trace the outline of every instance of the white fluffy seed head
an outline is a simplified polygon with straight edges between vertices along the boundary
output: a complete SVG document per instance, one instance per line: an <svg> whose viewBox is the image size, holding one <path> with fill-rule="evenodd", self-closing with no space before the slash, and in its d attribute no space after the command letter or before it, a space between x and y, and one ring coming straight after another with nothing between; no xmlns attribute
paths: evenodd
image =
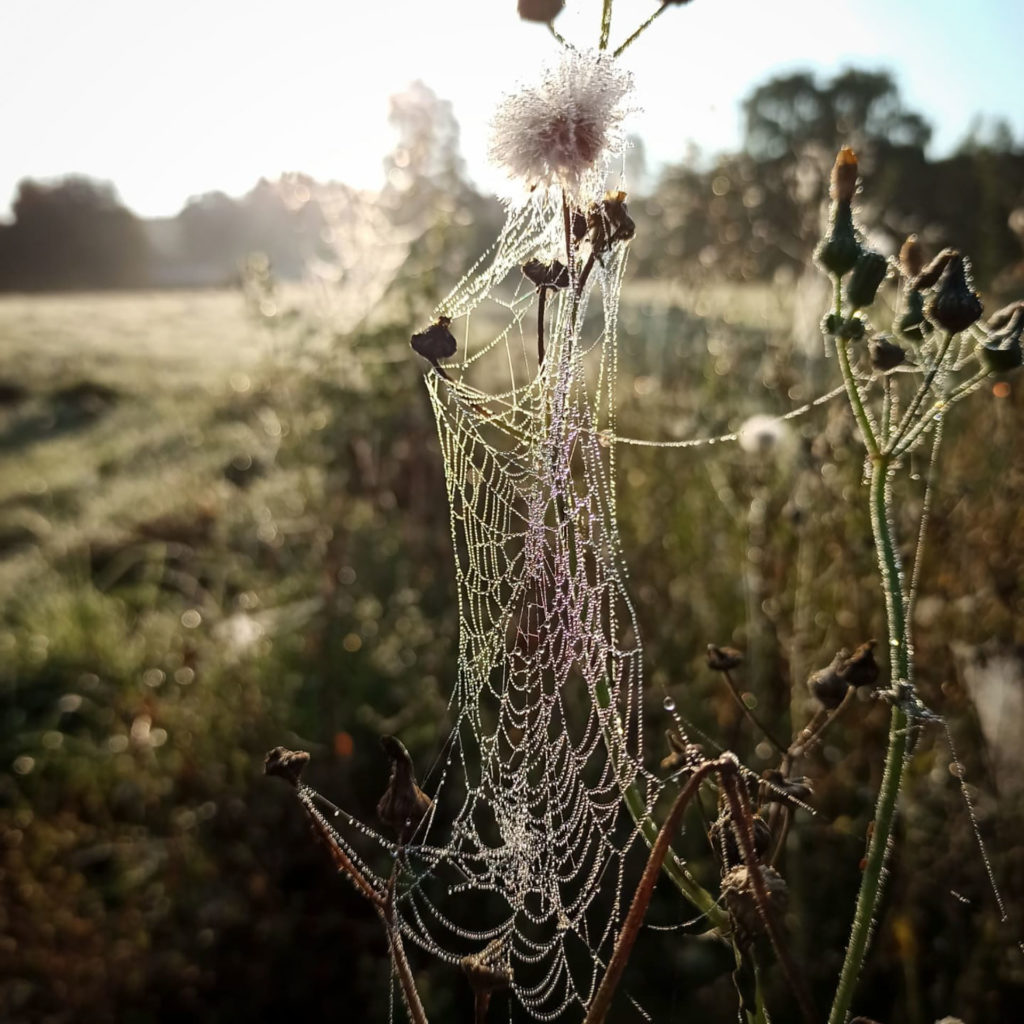
<svg viewBox="0 0 1024 1024"><path fill-rule="evenodd" d="M622 122L629 110L626 100L632 88L632 77L610 55L594 51L565 50L559 63L545 70L540 81L504 98L493 118L490 152L493 161L531 189L560 187L577 206L582 207L602 193L609 159L621 151L624 145Z"/></svg>

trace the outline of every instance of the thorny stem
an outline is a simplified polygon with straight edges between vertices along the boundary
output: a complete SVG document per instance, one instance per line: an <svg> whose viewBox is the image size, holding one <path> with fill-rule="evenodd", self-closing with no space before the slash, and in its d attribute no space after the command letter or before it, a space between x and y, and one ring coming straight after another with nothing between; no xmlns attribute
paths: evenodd
<svg viewBox="0 0 1024 1024"><path fill-rule="evenodd" d="M635 42L638 37L670 6L666 3L662 3L618 48L613 52L613 56L617 58L631 45Z"/></svg>
<svg viewBox="0 0 1024 1024"><path fill-rule="evenodd" d="M673 837L680 827L684 812L705 778L714 771L722 769L726 763L733 763L730 754L716 760L706 762L694 772L674 802L652 848L643 874L635 892L629 911L620 931L613 953L599 987L588 1009L584 1024L604 1024L614 994L630 956Z"/></svg>
<svg viewBox="0 0 1024 1024"><path fill-rule="evenodd" d="M736 762L723 756L719 774L735 826L734 831L756 895L758 910L785 977L798 1002L805 1024L815 1024L818 1018L805 983L793 961L773 909L755 849L752 828L752 814L743 788L737 781Z"/></svg>
<svg viewBox="0 0 1024 1024"><path fill-rule="evenodd" d="M772 733L759 719L751 708L744 701L737 685L733 679L729 670L725 669L721 672L726 682L729 690L741 711L751 723L771 744L780 753L784 753L786 749L782 743L778 741Z"/></svg>

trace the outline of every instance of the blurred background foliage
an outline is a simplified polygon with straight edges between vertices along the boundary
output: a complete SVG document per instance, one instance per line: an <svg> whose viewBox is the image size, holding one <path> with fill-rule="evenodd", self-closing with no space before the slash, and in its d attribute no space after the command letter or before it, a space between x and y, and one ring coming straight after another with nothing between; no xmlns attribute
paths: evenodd
<svg viewBox="0 0 1024 1024"><path fill-rule="evenodd" d="M139 222L108 187L79 179L22 185L11 224L0 227L0 289L21 293L1 301L0 459L0 1014L9 1021L237 1021L353 1012L366 1021L388 1020L388 959L378 922L312 841L287 791L261 777L262 753L280 742L313 752L308 780L357 817L371 819L387 775L378 736L398 733L427 777L446 737L458 629L447 506L434 425L407 337L497 234L503 214L466 179L450 107L417 85L392 106L399 135L385 192L371 198L295 176L235 200L215 194L192 199L172 225ZM888 75L849 71L823 84L804 74L770 80L748 97L745 151L667 168L629 207L639 223L621 310L620 434L637 437L694 438L737 428L748 415L784 413L838 382L817 330L828 292L808 257L820 232L829 168L840 141L862 154L863 218L889 251L913 230L933 249L952 242L970 254L990 308L1023 292L1024 150L997 125L979 125L949 160L927 160L928 124L904 107ZM1024 890L1024 777L1019 752L1024 612L1022 392L1014 377L974 396L946 426L915 623L921 692L950 723L1011 921L1000 924L943 730L927 728L915 752L887 898L856 1008L886 1023L1017 1019L1024 976L1016 939ZM619 448L616 459L621 530L647 656L650 768L660 761L666 689L706 749L732 748L756 771L772 762L703 658L709 641L746 649L741 686L778 735L800 729L812 711L803 681L842 647L885 633L852 419L835 402L766 435L752 450L722 445L689 451ZM800 814L785 855L793 945L820 1003L826 1003L842 956L884 749L887 709L860 700L806 764L818 815ZM734 1020L735 1002L725 950L677 931L646 931L624 984L656 1019ZM471 1020L473 1002L461 976L412 952L432 1020ZM928 467L921 461L896 497L908 546ZM701 830L693 824L681 842L699 877L712 886L717 872ZM77 290L231 283L235 290L86 293ZM665 887L651 913L654 923L678 924L687 914ZM315 286L291 289L286 280L313 267ZM768 981L783 1020L788 997L774 975ZM340 328L338 304L360 307Z"/></svg>

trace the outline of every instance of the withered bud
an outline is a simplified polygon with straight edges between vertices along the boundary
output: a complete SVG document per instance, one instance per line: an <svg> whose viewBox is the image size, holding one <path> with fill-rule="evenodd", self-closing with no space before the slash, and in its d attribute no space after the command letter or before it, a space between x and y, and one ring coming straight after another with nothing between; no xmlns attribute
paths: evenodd
<svg viewBox="0 0 1024 1024"><path fill-rule="evenodd" d="M849 685L856 687L872 687L876 684L879 677L880 671L873 653L877 643L876 639L871 639L857 646L852 654L845 658L840 667L839 672Z"/></svg>
<svg viewBox="0 0 1024 1024"><path fill-rule="evenodd" d="M837 155L831 174L831 182L830 195L833 200L843 203L850 203L856 191L858 175L858 161L855 153L849 146L843 146Z"/></svg>
<svg viewBox="0 0 1024 1024"><path fill-rule="evenodd" d="M488 944L480 953L467 955L460 960L460 965L465 973L474 992L478 995L490 996L493 992L507 990L513 979L513 972L509 962L503 938L497 938Z"/></svg>
<svg viewBox="0 0 1024 1024"><path fill-rule="evenodd" d="M568 268L556 259L547 264L535 258L528 261L522 267L523 274L538 288L564 289L569 286L570 280Z"/></svg>
<svg viewBox="0 0 1024 1024"><path fill-rule="evenodd" d="M906 239L899 252L899 264L903 275L909 280L916 278L922 271L924 264L924 253L923 248L916 234L911 234Z"/></svg>
<svg viewBox="0 0 1024 1024"><path fill-rule="evenodd" d="M932 323L952 333L963 331L982 317L983 307L977 292L972 288L969 278L969 265L964 257L958 253L949 260L934 286L930 300L926 303L926 313Z"/></svg>
<svg viewBox="0 0 1024 1024"><path fill-rule="evenodd" d="M722 879L721 891L734 922L742 936L748 940L765 932L764 924L750 871L746 865L739 865L726 872ZM768 897L768 906L764 911L770 914L780 915L784 913L788 904L788 886L777 870L762 864L760 871Z"/></svg>
<svg viewBox="0 0 1024 1024"><path fill-rule="evenodd" d="M731 647L722 647L712 644L707 645L707 663L709 668L714 671L729 671L739 666L745 660L741 651Z"/></svg>
<svg viewBox="0 0 1024 1024"><path fill-rule="evenodd" d="M544 23L552 21L564 8L564 0L518 0L517 10L520 18L524 20Z"/></svg>
<svg viewBox="0 0 1024 1024"><path fill-rule="evenodd" d="M727 812L713 822L709 831L709 836L713 850L725 868L731 868L743 862L742 850L736 835L731 816ZM752 815L752 822L755 853L759 862L772 846L772 834L766 821L758 815Z"/></svg>
<svg viewBox="0 0 1024 1024"><path fill-rule="evenodd" d="M380 742L391 763L388 786L377 807L377 813L380 820L394 830L402 843L408 842L432 807L434 802L417 786L412 761L407 749L395 736L383 736Z"/></svg>
<svg viewBox="0 0 1024 1024"><path fill-rule="evenodd" d="M265 755L264 766L264 774L281 778L294 787L298 787L302 773L311 756L305 751L294 751L278 745Z"/></svg>
<svg viewBox="0 0 1024 1024"><path fill-rule="evenodd" d="M448 316L440 316L437 321L425 330L412 336L410 344L414 351L435 365L439 360L448 358L454 355L457 349L457 343L449 328L451 321Z"/></svg>
<svg viewBox="0 0 1024 1024"><path fill-rule="evenodd" d="M630 241L635 235L635 222L629 217L625 203L626 193L621 191L606 192L603 201L591 205L587 217L587 223L591 244L595 253L607 252L617 241Z"/></svg>
<svg viewBox="0 0 1024 1024"><path fill-rule="evenodd" d="M837 331L837 337L846 340L853 341L857 341L863 338L866 332L867 327L867 323L862 316L856 314L847 318L842 322Z"/></svg>
<svg viewBox="0 0 1024 1024"><path fill-rule="evenodd" d="M920 341L933 330L932 325L924 318L924 299L920 292L915 290L910 290L905 293L906 309L896 325L900 333L907 338L914 341Z"/></svg>
<svg viewBox="0 0 1024 1024"><path fill-rule="evenodd" d="M883 334L878 334L869 341L869 353L872 366L877 370L884 372L891 370L905 362L905 352L899 345L892 342L888 336Z"/></svg>
<svg viewBox="0 0 1024 1024"><path fill-rule="evenodd" d="M1006 305L995 312L988 318L987 325L990 331L997 331L1007 326L1018 311L1024 310L1024 300L1016 300Z"/></svg>
<svg viewBox="0 0 1024 1024"><path fill-rule="evenodd" d="M703 748L698 744L693 744L684 740L673 728L665 732L670 753L660 761L660 767L664 771L673 773L688 769L692 769L703 761L704 755Z"/></svg>
<svg viewBox="0 0 1024 1024"><path fill-rule="evenodd" d="M850 200L838 200L833 206L828 232L814 252L817 262L828 272L841 277L854 268L863 250L853 222L852 209Z"/></svg>
<svg viewBox="0 0 1024 1024"><path fill-rule="evenodd" d="M807 680L807 685L811 693L825 708L832 710L839 706L845 697L849 687L847 680L840 674L840 669L847 656L846 650L839 652L828 666L812 673Z"/></svg>
<svg viewBox="0 0 1024 1024"><path fill-rule="evenodd" d="M947 247L939 252L916 276L910 285L914 290L919 291L933 287L951 260L956 256L960 255L958 250Z"/></svg>
<svg viewBox="0 0 1024 1024"><path fill-rule="evenodd" d="M813 794L813 787L811 781L803 776L799 777L785 778L779 769L767 769L761 774L765 784L766 798L768 802L794 805L807 803Z"/></svg>
<svg viewBox="0 0 1024 1024"><path fill-rule="evenodd" d="M872 250L868 250L861 253L857 260L846 286L846 298L855 310L871 305L880 286L888 271L888 262L882 254Z"/></svg>
<svg viewBox="0 0 1024 1024"><path fill-rule="evenodd" d="M1007 372L1021 366L1024 361L1024 304L1022 302L1007 323L999 330L991 332L987 341L979 348L979 355L983 365L995 372Z"/></svg>

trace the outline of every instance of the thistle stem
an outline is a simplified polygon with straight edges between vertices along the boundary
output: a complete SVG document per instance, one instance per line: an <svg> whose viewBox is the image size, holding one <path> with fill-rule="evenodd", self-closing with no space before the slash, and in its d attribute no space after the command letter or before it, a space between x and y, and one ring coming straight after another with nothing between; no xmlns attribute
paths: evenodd
<svg viewBox="0 0 1024 1024"><path fill-rule="evenodd" d="M613 0L603 0L599 45L599 50L603 51L607 50L611 27L611 20L613 4Z"/></svg>
<svg viewBox="0 0 1024 1024"><path fill-rule="evenodd" d="M913 418L930 389L949 349L953 336L953 332L947 332L935 362L930 369L895 431L887 447L887 452L894 452L911 429Z"/></svg>

